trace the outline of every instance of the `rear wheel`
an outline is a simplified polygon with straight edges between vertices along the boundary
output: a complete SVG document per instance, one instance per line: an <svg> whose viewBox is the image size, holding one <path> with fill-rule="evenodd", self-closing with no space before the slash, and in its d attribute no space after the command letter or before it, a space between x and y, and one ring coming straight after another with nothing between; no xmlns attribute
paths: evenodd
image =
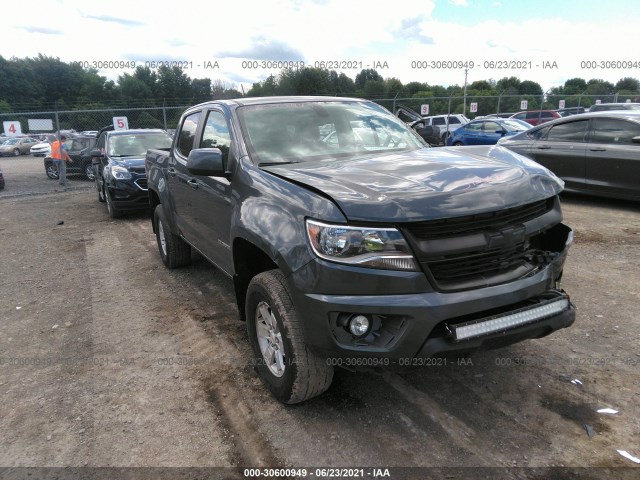
<svg viewBox="0 0 640 480"><path fill-rule="evenodd" d="M154 213L154 220L157 242L160 255L165 266L172 269L190 264L191 252L191 248L183 239L176 235L172 234L169 229L165 214L161 204L156 206Z"/></svg>
<svg viewBox="0 0 640 480"><path fill-rule="evenodd" d="M462 142L458 141L457 141L453 143L453 146L461 146L463 145Z"/></svg>
<svg viewBox="0 0 640 480"><path fill-rule="evenodd" d="M59 178L59 175L57 167L52 163L54 162L50 162L45 165L45 170L48 177L49 178L54 180Z"/></svg>
<svg viewBox="0 0 640 480"><path fill-rule="evenodd" d="M271 270L259 274L252 279L248 287L245 306L248 335L255 357L255 367L261 379L276 398L283 403L292 404L298 403L320 395L328 389L332 382L334 370L325 359L317 356L307 348L303 336L301 320L292 301L284 275L278 270Z"/></svg>
<svg viewBox="0 0 640 480"><path fill-rule="evenodd" d="M13 150L14 157L15 156L19 156L21 153L19 149L17 148Z"/></svg>

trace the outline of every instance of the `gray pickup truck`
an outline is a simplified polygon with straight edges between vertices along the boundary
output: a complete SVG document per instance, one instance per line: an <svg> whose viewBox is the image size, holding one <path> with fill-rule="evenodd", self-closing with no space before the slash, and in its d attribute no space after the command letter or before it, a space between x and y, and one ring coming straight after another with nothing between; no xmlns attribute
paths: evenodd
<svg viewBox="0 0 640 480"><path fill-rule="evenodd" d="M189 264L192 248L233 279L241 319L245 320L258 374L278 400L293 404L321 394L330 386L335 365L351 369L415 365L417 360L443 355L463 355L475 349L499 347L526 339L540 338L574 323L575 308L559 285L565 259L574 234L563 224L559 196L563 182L542 166L499 146L433 149L386 109L367 100L323 97L268 97L215 101L191 107L181 116L171 150L149 150L145 159L154 230L161 258L169 269Z"/></svg>

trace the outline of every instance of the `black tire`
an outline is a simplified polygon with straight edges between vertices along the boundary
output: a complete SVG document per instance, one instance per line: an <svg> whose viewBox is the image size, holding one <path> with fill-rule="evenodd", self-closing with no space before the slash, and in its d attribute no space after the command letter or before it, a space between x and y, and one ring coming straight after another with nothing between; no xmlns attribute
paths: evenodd
<svg viewBox="0 0 640 480"><path fill-rule="evenodd" d="M95 179L95 171L94 171L92 163L89 162L84 164L83 169L84 176L90 181L94 181Z"/></svg>
<svg viewBox="0 0 640 480"><path fill-rule="evenodd" d="M53 179L55 180L59 178L58 170L57 169L53 162L49 162L45 164L45 170L48 178Z"/></svg>
<svg viewBox="0 0 640 480"><path fill-rule="evenodd" d="M103 189L103 194L106 200L109 217L114 219L119 218L123 213L115 206L111 196L107 187L105 186Z"/></svg>
<svg viewBox="0 0 640 480"><path fill-rule="evenodd" d="M330 387L333 378L334 368L327 363L326 359L318 357L306 347L300 318L291 299L284 275L278 270L271 270L259 274L252 279L248 287L245 306L248 335L255 357L255 367L258 374L275 398L286 404L295 404L322 394ZM258 323L262 324L268 313L270 322L277 324L276 343L272 343L263 336L263 348L268 342L267 352L263 354L258 337ZM277 361L271 361L269 351L277 358L282 349L285 354ZM269 331L269 324L265 322L261 332ZM276 374L272 369L280 369Z"/></svg>
<svg viewBox="0 0 640 480"><path fill-rule="evenodd" d="M458 141L457 141L453 143L453 146L461 146L463 145L462 142Z"/></svg>
<svg viewBox="0 0 640 480"><path fill-rule="evenodd" d="M156 206L154 213L154 222L158 249L162 260L166 267L172 269L190 264L191 254L191 247L180 237L172 233L169 229L167 221L162 204Z"/></svg>

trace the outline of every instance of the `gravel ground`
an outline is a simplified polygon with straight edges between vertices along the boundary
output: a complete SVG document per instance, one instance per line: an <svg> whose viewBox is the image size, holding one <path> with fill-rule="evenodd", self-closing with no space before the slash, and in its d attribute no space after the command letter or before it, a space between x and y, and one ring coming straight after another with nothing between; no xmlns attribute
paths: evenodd
<svg viewBox="0 0 640 480"><path fill-rule="evenodd" d="M578 308L576 324L551 336L419 369L354 374L339 369L329 392L301 405L285 406L271 399L248 362L251 357L244 324L239 321L231 281L199 257L187 268L169 271L161 264L147 212L111 221L89 181L71 178L69 190L56 192L57 183L46 178L41 157L0 158L7 185L0 193L0 395L1 467L226 467L194 473L222 478L244 478L244 467L325 467L464 467L446 476L453 478L550 478L550 467L570 467L582 478L603 478L603 469L617 478L638 478L640 467L616 452L622 449L640 458L640 205L576 196L564 197L565 221L577 234L567 262L563 283ZM428 478L435 470L395 469L391 478ZM118 476L127 471L78 469L75 474ZM159 478L164 471L136 470L136 478ZM26 479L28 470L11 468L0 475ZM597 413L600 408L615 408L616 414Z"/></svg>

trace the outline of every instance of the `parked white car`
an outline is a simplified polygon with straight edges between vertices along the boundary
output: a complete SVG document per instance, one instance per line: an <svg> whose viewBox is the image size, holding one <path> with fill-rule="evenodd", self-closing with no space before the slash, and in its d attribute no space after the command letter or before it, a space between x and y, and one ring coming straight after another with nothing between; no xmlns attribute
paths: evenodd
<svg viewBox="0 0 640 480"><path fill-rule="evenodd" d="M470 120L465 115L459 114L452 114L448 115L442 115L423 117L425 122L425 126L432 126L439 129L439 134L444 144L446 144L447 139L453 131L470 122ZM448 122L448 128L446 127Z"/></svg>
<svg viewBox="0 0 640 480"><path fill-rule="evenodd" d="M46 142L41 142L43 143L38 143L31 147L30 152L31 155L36 156L41 156L45 157L50 155L51 153L51 147L50 143Z"/></svg>

